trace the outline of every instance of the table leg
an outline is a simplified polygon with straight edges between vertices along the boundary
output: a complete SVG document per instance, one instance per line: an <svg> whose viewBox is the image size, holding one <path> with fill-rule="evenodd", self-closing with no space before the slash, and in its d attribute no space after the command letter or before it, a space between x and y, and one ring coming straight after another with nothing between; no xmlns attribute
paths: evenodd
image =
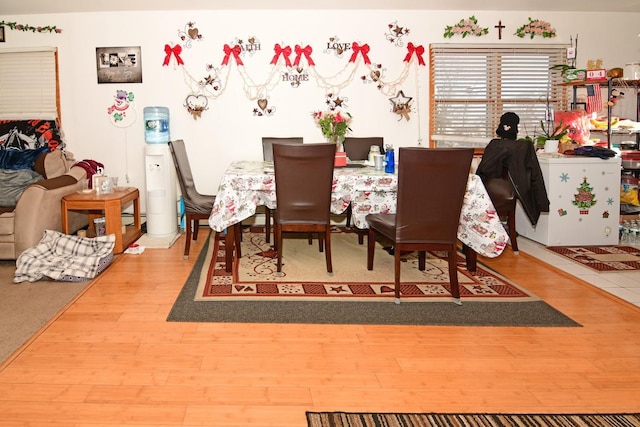
<svg viewBox="0 0 640 427"><path fill-rule="evenodd" d="M106 233L115 235L115 240L114 253L120 253L124 251L123 244L122 228L121 209L121 205L120 200L115 200L111 201L107 201L104 208Z"/></svg>

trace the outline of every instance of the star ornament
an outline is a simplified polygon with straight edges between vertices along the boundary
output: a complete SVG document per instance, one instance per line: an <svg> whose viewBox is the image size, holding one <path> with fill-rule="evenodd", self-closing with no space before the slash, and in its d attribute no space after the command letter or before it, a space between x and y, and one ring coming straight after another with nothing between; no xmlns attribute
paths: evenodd
<svg viewBox="0 0 640 427"><path fill-rule="evenodd" d="M410 120L411 104L413 98L405 96L402 90L397 93L395 97L389 99L393 105L392 112L400 116L398 122L404 118L408 121Z"/></svg>

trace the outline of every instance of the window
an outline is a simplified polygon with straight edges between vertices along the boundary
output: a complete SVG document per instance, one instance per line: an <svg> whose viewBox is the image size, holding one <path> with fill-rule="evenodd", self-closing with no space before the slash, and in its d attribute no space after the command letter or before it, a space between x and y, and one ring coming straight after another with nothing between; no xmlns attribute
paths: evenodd
<svg viewBox="0 0 640 427"><path fill-rule="evenodd" d="M493 138L501 115L510 110L520 116L519 137L533 136L541 132L540 123L550 116L548 111L561 110L568 102L568 89L558 84L562 82L560 74L549 70L551 66L565 62L566 46L552 45L535 46L513 45L501 46L485 45L445 45L430 45L430 78L432 85L430 112L430 138L436 146L454 146L483 147Z"/></svg>
<svg viewBox="0 0 640 427"><path fill-rule="evenodd" d="M58 119L57 72L56 49L51 47L37 48L0 49L0 119Z"/></svg>

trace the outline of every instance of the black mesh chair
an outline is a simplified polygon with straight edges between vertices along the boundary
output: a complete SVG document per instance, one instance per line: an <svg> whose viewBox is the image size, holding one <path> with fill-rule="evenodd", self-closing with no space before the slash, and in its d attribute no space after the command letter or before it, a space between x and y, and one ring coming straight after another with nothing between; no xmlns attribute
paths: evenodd
<svg viewBox="0 0 640 427"><path fill-rule="evenodd" d="M273 144L276 143L293 145L294 144L303 144L303 137L262 137L263 159L264 161L273 162ZM270 243L271 227L273 212L272 210L265 206L264 208L265 216L265 239L267 243Z"/></svg>
<svg viewBox="0 0 640 427"><path fill-rule="evenodd" d="M215 195L206 195L202 194L197 191L191 170L186 150L185 144L183 140L175 140L168 143L174 164L185 207L185 221L186 237L184 254L184 258L187 259L189 255L191 240L197 241L199 225L200 220L209 219L215 199ZM235 236L236 246L239 258L241 256L240 247L241 229L239 224L235 224L236 230Z"/></svg>
<svg viewBox="0 0 640 427"><path fill-rule="evenodd" d="M397 204L396 214L370 214L365 217L369 226L367 252L367 270L373 270L374 252L377 237L394 245L395 276L394 274L396 303L400 303L401 287L400 279L401 253L409 251L418 251L418 267L422 272L426 266L426 250L445 251L447 255L451 293L456 303L460 304L460 296L457 273L457 232L473 154L473 148L434 149L430 148L399 148Z"/></svg>
<svg viewBox="0 0 640 427"><path fill-rule="evenodd" d="M283 241L283 233L292 232L318 233L319 245L320 250L325 252L327 272L332 274L331 247L331 217L330 212L334 162L335 156L335 144L307 144L289 145L277 143L273 145L277 208L275 213L274 230L275 246L278 252L277 269L278 274L282 271Z"/></svg>

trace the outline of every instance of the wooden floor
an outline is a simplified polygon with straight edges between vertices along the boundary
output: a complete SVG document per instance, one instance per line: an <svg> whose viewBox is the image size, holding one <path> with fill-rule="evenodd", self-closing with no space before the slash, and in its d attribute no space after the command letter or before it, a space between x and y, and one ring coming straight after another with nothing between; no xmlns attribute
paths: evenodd
<svg viewBox="0 0 640 427"><path fill-rule="evenodd" d="M305 411L458 412L565 413L640 411L640 309L521 253L515 257L509 247L497 260L481 260L539 296L584 326L580 328L375 326L167 323L165 319L205 240L202 232L189 260L183 260L184 236L170 250L148 249L141 255L120 256L70 307L0 368L0 426L201 426L306 427Z"/></svg>

